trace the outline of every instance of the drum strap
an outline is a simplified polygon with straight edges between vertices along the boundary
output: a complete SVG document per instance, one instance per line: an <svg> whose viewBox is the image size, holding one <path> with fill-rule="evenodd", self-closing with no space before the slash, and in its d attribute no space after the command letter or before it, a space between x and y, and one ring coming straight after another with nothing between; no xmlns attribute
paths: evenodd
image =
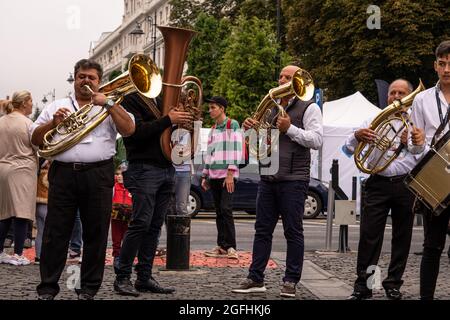
<svg viewBox="0 0 450 320"><path fill-rule="evenodd" d="M436 137L439 136L442 131L443 131L449 120L450 107L447 107L447 111L445 117L443 117L443 115L440 98L439 97L437 89L436 92L436 98L439 114L440 119L441 123L439 127L437 129L431 143L431 147L433 147L436 141Z"/></svg>

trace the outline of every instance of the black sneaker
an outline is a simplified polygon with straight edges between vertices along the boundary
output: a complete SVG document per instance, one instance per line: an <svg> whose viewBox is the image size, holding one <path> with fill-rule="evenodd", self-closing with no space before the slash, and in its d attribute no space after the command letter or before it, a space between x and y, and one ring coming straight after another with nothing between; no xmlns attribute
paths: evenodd
<svg viewBox="0 0 450 320"><path fill-rule="evenodd" d="M147 292L163 294L171 294L175 292L175 289L171 288L165 288L160 285L155 279L151 277L150 279L144 281L140 280L139 279L135 281L135 287L137 291L142 292Z"/></svg>
<svg viewBox="0 0 450 320"><path fill-rule="evenodd" d="M402 298L402 293L398 290L400 289L393 288L389 288L385 290L386 296L388 299L393 300L401 300Z"/></svg>
<svg viewBox="0 0 450 320"><path fill-rule="evenodd" d="M296 284L292 282L284 282L281 288L280 295L282 297L294 298L296 294Z"/></svg>
<svg viewBox="0 0 450 320"><path fill-rule="evenodd" d="M346 299L349 300L364 300L372 298L372 292L367 292L355 291Z"/></svg>
<svg viewBox="0 0 450 320"><path fill-rule="evenodd" d="M78 296L78 300L94 300L94 296L90 294L86 293L80 293Z"/></svg>
<svg viewBox="0 0 450 320"><path fill-rule="evenodd" d="M35 256L34 263L35 265L39 265L40 263L40 258L36 257Z"/></svg>
<svg viewBox="0 0 450 320"><path fill-rule="evenodd" d="M265 287L264 282L259 283L247 278L242 282L238 288L232 290L233 293L263 293L267 290Z"/></svg>
<svg viewBox="0 0 450 320"><path fill-rule="evenodd" d="M38 296L38 300L54 300L54 296L51 294L39 294Z"/></svg>
<svg viewBox="0 0 450 320"><path fill-rule="evenodd" d="M137 297L140 295L135 289L132 284L132 282L128 279L116 279L114 283L114 289L118 294L126 296L132 296Z"/></svg>

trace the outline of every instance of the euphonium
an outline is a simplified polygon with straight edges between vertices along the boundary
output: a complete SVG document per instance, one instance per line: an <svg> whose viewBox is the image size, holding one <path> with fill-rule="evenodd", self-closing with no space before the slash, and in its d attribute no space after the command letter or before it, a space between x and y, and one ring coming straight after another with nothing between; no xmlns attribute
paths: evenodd
<svg viewBox="0 0 450 320"><path fill-rule="evenodd" d="M249 143L248 138L245 142L249 144L249 152L253 155L260 159L270 155L270 149L268 145L270 143L275 143L277 139L274 139L270 142L270 129L276 129L276 121L279 116L287 116L284 107L278 104L277 100L287 96L296 96L299 100L306 101L311 100L314 94L315 89L313 80L310 74L306 71L299 68L294 74L291 81L280 86L271 89L267 95L262 100L251 118L257 121L257 123L254 127L258 136L256 143ZM265 150L265 152L260 151Z"/></svg>
<svg viewBox="0 0 450 320"><path fill-rule="evenodd" d="M78 143L109 116L108 112L102 108L98 111L93 110L94 104L87 104L74 113L70 115L54 128L45 134L43 146L39 150L39 156L46 158L53 157L73 147ZM142 54L138 54L133 56L129 63L128 70L110 82L100 87L99 91L119 104L125 96L136 91L145 96L151 98L158 96L161 90L162 82L159 70L150 58Z"/></svg>
<svg viewBox="0 0 450 320"><path fill-rule="evenodd" d="M409 119L408 110L411 106L416 95L425 89L421 79L418 86L413 92L400 100L396 100L382 111L370 124L369 129L375 131L376 137L375 141L371 143L364 142L360 142L356 148L354 154L354 161L359 170L368 174L375 174L384 170L397 158L404 146L399 143L403 130L409 126ZM395 123L400 123L400 125L395 125Z"/></svg>
<svg viewBox="0 0 450 320"><path fill-rule="evenodd" d="M187 84L191 83L197 86L199 92L197 98L192 91L187 91L187 100L184 109L192 114L195 121L201 119L202 89L201 81L197 78L192 76L182 77L183 70L188 50L189 44L196 32L186 29L162 26L157 26L164 38L165 48L164 72L163 83L163 91L162 116L167 115L172 108L178 108L180 100L181 89ZM172 161L172 154L178 157L186 158L194 155L197 144L198 132L193 132L194 128L192 124L178 126L182 129L187 129L191 135L191 143L189 148L184 150L179 149L173 152L172 136L172 132L171 128L166 129L162 134L160 140L161 147L164 155L167 159Z"/></svg>

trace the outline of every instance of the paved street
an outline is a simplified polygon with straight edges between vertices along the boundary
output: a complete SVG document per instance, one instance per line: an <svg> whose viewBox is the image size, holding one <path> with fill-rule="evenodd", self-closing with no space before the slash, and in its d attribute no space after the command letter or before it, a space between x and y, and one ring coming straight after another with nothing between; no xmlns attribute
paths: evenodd
<svg viewBox="0 0 450 320"><path fill-rule="evenodd" d="M277 226L274 236L272 259L266 273L266 285L268 290L265 294L242 295L230 293L232 289L246 276L251 257L251 250L253 235L253 219L247 217L236 219L237 240L241 257L240 261L231 261L227 259L203 258L203 251L214 245L216 233L214 220L206 218L192 220L191 243L191 267L189 271L164 271L165 259L159 259L155 261L154 276L161 284L174 287L178 290L172 295L144 294L136 299L149 300L257 300L273 300L282 299L279 295L279 285L284 272L285 258L285 242L283 237L281 223ZM324 251L325 241L325 220L305 220L305 236L306 246L304 270L302 280L298 288L296 299L302 300L335 299L345 299L351 292L356 263L356 252L359 227L355 226L349 228L349 244L352 251L344 254ZM35 288L39 280L39 267L35 265L20 267L0 265L0 300L36 300ZM420 251L422 228L417 226L414 229L413 245L404 278L405 283L402 289L406 299L416 300L419 296L419 266L421 257L412 252ZM437 299L450 299L450 262L444 255L441 260L440 273L436 294ZM78 264L72 264L67 266L60 283L61 292L57 299L71 300L76 298L75 293L68 289L78 271ZM103 285L96 298L101 300L120 299L129 299L114 294L112 287L114 275L110 260L107 261ZM384 250L379 264L382 279L386 271L389 260L390 227L386 231ZM383 290L374 290L374 299L384 299ZM338 228L334 228L333 248L337 248ZM165 246L165 230L162 235L161 245ZM26 254L34 254L32 248Z"/></svg>

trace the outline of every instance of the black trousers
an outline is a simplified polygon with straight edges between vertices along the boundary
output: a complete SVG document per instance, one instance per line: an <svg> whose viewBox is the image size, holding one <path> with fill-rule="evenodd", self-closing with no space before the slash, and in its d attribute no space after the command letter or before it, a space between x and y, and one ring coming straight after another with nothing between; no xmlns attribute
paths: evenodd
<svg viewBox="0 0 450 320"><path fill-rule="evenodd" d="M217 245L226 250L230 248L236 249L236 235L233 215L232 210L233 193L229 193L226 188L223 184L225 179L210 179L209 181L214 200L216 212L216 225L218 234L217 237Z"/></svg>
<svg viewBox="0 0 450 320"><path fill-rule="evenodd" d="M114 181L114 171L113 160L104 162L95 167L77 168L70 167L55 161L51 165L48 176L49 180L48 211L44 227L40 267L41 281L37 288L38 294L47 294L56 295L60 289L58 283L65 266L68 249L77 212L79 210L83 228L83 239L84 245L80 276L80 282L75 288L78 293L86 293L95 295L101 286L104 270L106 250L112 205L112 196ZM68 280L75 273L68 274ZM72 285L68 281L65 285Z"/></svg>
<svg viewBox="0 0 450 320"><path fill-rule="evenodd" d="M384 233L389 210L391 210L392 228L391 257L387 275L382 283L384 289L393 288L399 289L403 283L402 278L406 265L410 248L414 218L412 210L414 199L413 195L406 187L403 181L403 176L398 176L390 178L384 177L377 175L372 175L367 179L362 194L362 208L360 226L360 238L358 247L357 268L357 279L354 286L355 291L366 292L371 291L366 282L373 272L367 273L374 268L367 269L372 266L377 266L383 245Z"/></svg>
<svg viewBox="0 0 450 320"><path fill-rule="evenodd" d="M424 218L424 247L420 270L420 295L422 300L429 300L434 298L435 289L439 271L439 267L441 255L445 247L446 237L450 215L450 206L438 216L433 215L432 213L426 210L423 210Z"/></svg>

